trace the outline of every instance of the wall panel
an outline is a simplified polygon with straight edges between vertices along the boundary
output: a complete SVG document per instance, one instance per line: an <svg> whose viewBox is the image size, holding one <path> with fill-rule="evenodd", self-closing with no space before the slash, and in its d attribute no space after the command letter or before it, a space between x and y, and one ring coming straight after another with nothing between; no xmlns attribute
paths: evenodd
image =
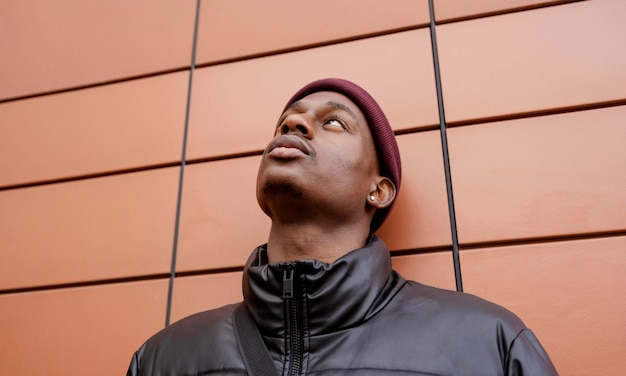
<svg viewBox="0 0 626 376"><path fill-rule="evenodd" d="M446 116L448 123L471 119L476 119L593 103L626 99L626 49L622 48L626 27L622 17L626 12L626 2L618 0L600 0L579 2L541 9L444 25L437 27L437 34Z"/></svg>
<svg viewBox="0 0 626 376"><path fill-rule="evenodd" d="M626 115L626 105L609 108L470 126L449 129L448 135L459 239L461 243L487 242L508 239L530 238L612 231L626 230L626 176L622 172L626 170L626 157L622 145L626 132L623 121Z"/></svg>
<svg viewBox="0 0 626 376"><path fill-rule="evenodd" d="M124 375L133 354L144 340L163 327L167 294L167 280L106 285L16 294L0 295L0 351L4 354L0 366L0 375L47 375L55 376L102 375Z"/></svg>
<svg viewBox="0 0 626 376"><path fill-rule="evenodd" d="M429 131L412 134L397 136L403 165L403 176L398 200L390 216L378 232L379 236L384 240L390 249L411 249L443 246L451 244L451 238L441 146L441 139L438 131Z"/></svg>
<svg viewBox="0 0 626 376"><path fill-rule="evenodd" d="M444 289L452 290L456 290L454 271L452 259L452 250L444 252L440 252L401 256L396 256L392 258L393 269L397 271L406 279L416 281L420 283Z"/></svg>
<svg viewBox="0 0 626 376"><path fill-rule="evenodd" d="M544 6L554 4L563 3L563 0L510 0L505 2L498 0L464 1L460 2L455 0L434 0L435 17L438 22L483 15L507 11L511 12L536 6Z"/></svg>
<svg viewBox="0 0 626 376"><path fill-rule="evenodd" d="M185 118L185 107L188 82L188 72L177 73L94 88L28 99L0 104L0 186L25 183L119 170L176 161L180 159Z"/></svg>
<svg viewBox="0 0 626 376"><path fill-rule="evenodd" d="M381 2L374 0L354 0L344 1L324 0L316 1L314 5L308 2L294 2L286 0L262 1L251 2L240 0L211 0L202 2L199 28L197 60L198 64L288 49L398 29L429 24L428 0L396 0Z"/></svg>
<svg viewBox="0 0 626 376"><path fill-rule="evenodd" d="M260 157L256 156L186 166L180 225L177 271L183 271L242 266L255 247L266 242L269 232L270 220L260 209L256 200L256 178Z"/></svg>
<svg viewBox="0 0 626 376"><path fill-rule="evenodd" d="M264 149L284 105L293 93L307 83L316 79L335 76L352 80L368 90L385 111L394 129L401 129L438 124L437 106L432 68L432 57L428 30L416 30L396 34L251 60L199 69L194 74L189 131L188 158L192 159Z"/></svg>
<svg viewBox="0 0 626 376"><path fill-rule="evenodd" d="M119 0L88 2L77 0L34 0L30 1L4 1L0 6L0 43L3 47L3 57L0 62L0 75L2 79L0 86L0 99L4 99L69 88L184 67L190 64L196 1L165 0L156 2L148 0L125 1Z"/></svg>
<svg viewBox="0 0 626 376"><path fill-rule="evenodd" d="M164 325L180 168L162 168L180 160L195 16L196 1L120 1L37 0L29 2L10 1L0 4L0 44L4 49L0 70L0 324L0 374L105 375L124 373L134 350ZM563 375L626 374L620 352L626 342L623 327L626 247L626 155L620 142L626 138L626 101L625 2L618 0L572 1L527 0L462 2L435 0L439 51L448 133L465 290L514 310L538 335ZM193 313L241 300L241 267L254 247L266 241L271 223L256 203L255 185L259 156L235 157L259 153L266 145L285 101L304 84L320 77L340 76L362 85L379 101L397 132L404 165L403 187L393 214L378 233L394 251L392 265L406 278L453 291L455 285L443 165L437 105L426 0L312 2L211 0L201 2L198 47L191 102L190 124L178 248L177 276L174 282L171 322ZM495 247L497 243L530 240L544 243Z"/></svg>
<svg viewBox="0 0 626 376"><path fill-rule="evenodd" d="M622 354L626 336L623 328L626 315L626 300L622 299L626 284L626 278L623 271L626 267L626 237L620 237L502 247L460 252L465 291L498 303L516 312L537 335L550 355L558 371L564 375L618 375L626 373L626 368Z"/></svg>
<svg viewBox="0 0 626 376"><path fill-rule="evenodd" d="M0 289L8 289L125 277L161 273L169 273L174 225L178 177L178 168L165 169L14 190L0 191L0 260Z"/></svg>

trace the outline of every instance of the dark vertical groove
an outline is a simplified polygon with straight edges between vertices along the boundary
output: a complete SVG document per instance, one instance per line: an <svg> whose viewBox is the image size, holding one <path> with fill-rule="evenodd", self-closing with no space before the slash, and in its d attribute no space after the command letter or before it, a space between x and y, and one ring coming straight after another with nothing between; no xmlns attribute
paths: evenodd
<svg viewBox="0 0 626 376"><path fill-rule="evenodd" d="M184 128L179 182L175 220L171 265L169 282L165 322L165 326L169 326L170 322L173 293L174 280L176 276L176 268L178 241L183 187L184 173L186 162L186 151L188 131L190 108L192 91L193 75L195 68L196 53L198 30L200 6L201 0L197 0L195 19L193 40L191 60L188 87L186 108Z"/></svg>
<svg viewBox="0 0 626 376"><path fill-rule="evenodd" d="M435 27L435 20L433 0L429 0L430 24L430 30L436 86L438 105L441 137L445 174L449 213L452 241L452 252L455 276L456 290L462 292L463 290L460 263L459 250L453 194L448 150L445 115L439 63Z"/></svg>

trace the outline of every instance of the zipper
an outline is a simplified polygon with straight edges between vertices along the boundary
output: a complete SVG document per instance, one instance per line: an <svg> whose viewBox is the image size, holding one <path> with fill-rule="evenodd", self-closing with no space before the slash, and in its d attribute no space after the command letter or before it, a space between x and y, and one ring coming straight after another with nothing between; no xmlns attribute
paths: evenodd
<svg viewBox="0 0 626 376"><path fill-rule="evenodd" d="M294 265L290 265L284 270L283 279L283 293L282 297L285 301L286 307L290 353L290 359L289 376L301 376L303 359L303 348L304 336L302 312L302 294L296 290L299 284L294 283Z"/></svg>

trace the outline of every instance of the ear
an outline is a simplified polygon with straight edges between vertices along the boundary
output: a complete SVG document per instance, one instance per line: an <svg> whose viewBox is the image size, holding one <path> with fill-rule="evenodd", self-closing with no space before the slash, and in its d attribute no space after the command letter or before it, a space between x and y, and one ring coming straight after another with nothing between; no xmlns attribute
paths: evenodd
<svg viewBox="0 0 626 376"><path fill-rule="evenodd" d="M396 188L393 182L389 179L385 177L377 176L375 182L371 184L369 195L366 200L368 204L378 209L386 208L392 203L396 195Z"/></svg>

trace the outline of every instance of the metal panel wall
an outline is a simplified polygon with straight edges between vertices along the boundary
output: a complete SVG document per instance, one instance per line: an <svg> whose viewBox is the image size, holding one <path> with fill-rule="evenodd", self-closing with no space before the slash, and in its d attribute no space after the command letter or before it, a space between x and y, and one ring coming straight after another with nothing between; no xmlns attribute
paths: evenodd
<svg viewBox="0 0 626 376"><path fill-rule="evenodd" d="M461 278L466 290L514 310L534 329L563 375L626 374L620 358L626 303L618 298L626 286L624 240L626 233L626 159L620 144L626 134L623 122L626 97L624 1L616 0L576 1L475 1L461 6L450 0L435 0L431 31L428 1L326 1L313 3L220 1L96 2L38 0L31 2L7 2L0 4L0 42L7 50L0 65L0 333L0 350L7 355L0 365L1 374L98 375L123 374L134 349L169 320L241 299L241 268L253 247L266 241L269 222L256 205L254 187L257 161L285 101L300 85L322 76L342 76L363 85L379 100L397 132L405 171L403 189L393 214L379 233L391 247L394 267L407 278L454 290L455 273L451 249L460 249ZM458 241L452 238L441 137L448 146ZM437 77L441 77L441 95L437 97Z"/></svg>

